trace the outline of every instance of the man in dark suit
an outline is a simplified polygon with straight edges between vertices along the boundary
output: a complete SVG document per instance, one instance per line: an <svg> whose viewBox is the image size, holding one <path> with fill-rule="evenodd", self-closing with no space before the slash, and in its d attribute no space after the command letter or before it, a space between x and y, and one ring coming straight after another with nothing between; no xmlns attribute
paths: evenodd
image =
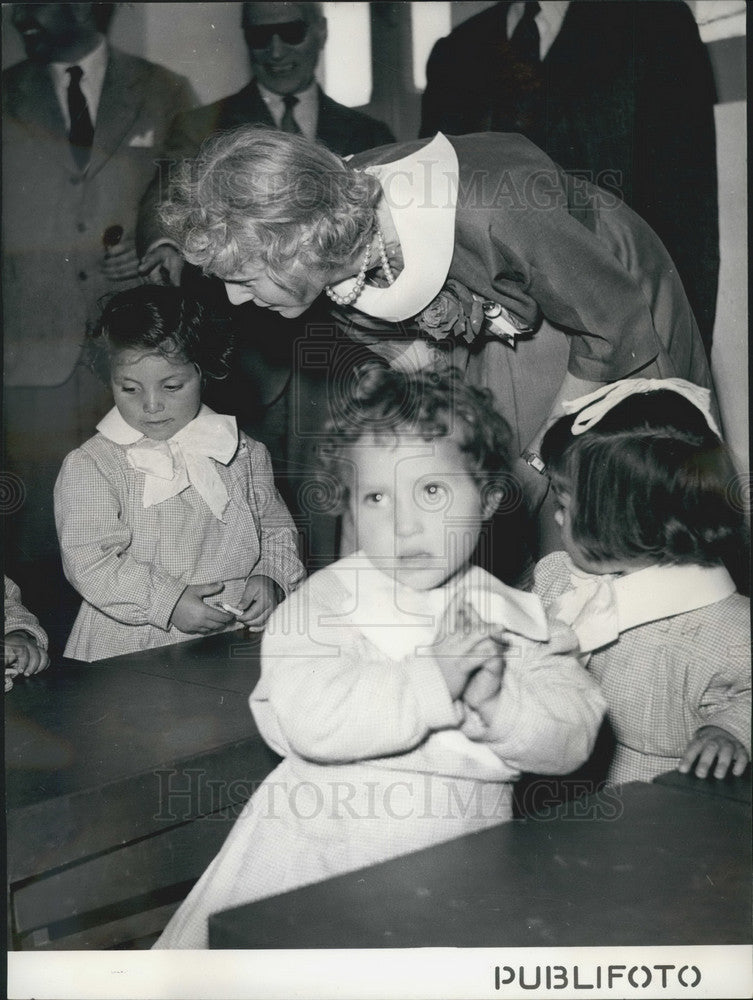
<svg viewBox="0 0 753 1000"><path fill-rule="evenodd" d="M163 148L170 121L193 104L193 94L187 80L158 65L113 49L105 39L113 4L23 4L13 5L13 22L23 41L28 58L3 72L3 149L2 194L4 378L4 468L7 488L17 501L4 507L8 567L48 629L56 630L45 613L61 606L53 587L63 587L53 513L53 485L64 456L94 433L96 423L112 404L108 390L79 363L87 325L95 320L102 295L140 283L135 245L136 211Z"/></svg>
<svg viewBox="0 0 753 1000"><path fill-rule="evenodd" d="M488 130L523 133L568 171L584 174L595 183L615 191L656 230L676 264L697 319L706 350L710 352L716 303L719 261L718 216L714 112L715 90L710 63L691 11L682 0L544 1L540 3L500 2L463 23L435 45L427 64L427 86L423 97L421 135L469 133Z"/></svg>

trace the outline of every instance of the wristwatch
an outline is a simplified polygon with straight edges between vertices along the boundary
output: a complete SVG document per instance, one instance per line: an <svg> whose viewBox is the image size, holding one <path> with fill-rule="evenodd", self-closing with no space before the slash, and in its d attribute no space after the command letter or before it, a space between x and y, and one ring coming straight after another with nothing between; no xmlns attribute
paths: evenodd
<svg viewBox="0 0 753 1000"><path fill-rule="evenodd" d="M542 458L538 454L531 450L526 450L521 453L521 458L538 473L542 475L546 474L546 466Z"/></svg>

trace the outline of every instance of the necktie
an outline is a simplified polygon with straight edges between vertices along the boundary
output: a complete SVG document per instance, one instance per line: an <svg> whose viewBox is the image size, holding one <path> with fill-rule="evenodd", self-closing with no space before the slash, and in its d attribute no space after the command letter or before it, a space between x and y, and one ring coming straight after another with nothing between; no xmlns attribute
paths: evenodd
<svg viewBox="0 0 753 1000"><path fill-rule="evenodd" d="M77 164L82 171L88 167L93 139L94 130L86 101L80 85L83 72L80 66L72 66L67 69L70 79L67 96L70 121L69 140L73 154Z"/></svg>
<svg viewBox="0 0 753 1000"><path fill-rule="evenodd" d="M519 60L528 63L538 63L540 59L540 35L535 19L540 10L540 4L536 2L526 2L521 19L516 26L510 39L510 45Z"/></svg>
<svg viewBox="0 0 753 1000"><path fill-rule="evenodd" d="M287 94L283 96L283 101L285 108L279 127L283 131L294 134L302 134L302 131L293 114L293 108L299 103L299 99L293 94Z"/></svg>

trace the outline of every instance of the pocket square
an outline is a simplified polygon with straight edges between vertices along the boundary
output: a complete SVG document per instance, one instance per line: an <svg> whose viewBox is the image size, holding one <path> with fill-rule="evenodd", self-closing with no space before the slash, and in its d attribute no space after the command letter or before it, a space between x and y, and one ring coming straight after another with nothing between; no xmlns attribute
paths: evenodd
<svg viewBox="0 0 753 1000"><path fill-rule="evenodd" d="M129 147L149 148L153 146L155 136L154 129L149 129L143 133L132 136L129 142Z"/></svg>

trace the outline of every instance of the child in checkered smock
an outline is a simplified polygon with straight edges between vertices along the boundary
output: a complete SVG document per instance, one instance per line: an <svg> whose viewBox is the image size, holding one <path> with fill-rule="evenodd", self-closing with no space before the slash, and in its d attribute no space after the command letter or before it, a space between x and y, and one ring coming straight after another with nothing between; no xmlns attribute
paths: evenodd
<svg viewBox="0 0 753 1000"><path fill-rule="evenodd" d="M598 689L571 653L576 646L568 630L551 633L539 598L507 587L470 562L487 519L509 488L508 427L490 406L489 394L465 385L458 373L405 375L378 365L367 366L331 431L328 483L343 487L361 550L314 574L271 618L262 645L262 675L250 703L264 740L285 759L260 786L242 812L221 851L170 922L155 948L206 948L208 917L211 913L337 875L511 819L511 788L522 770L570 771L589 755L605 707Z"/></svg>
<svg viewBox="0 0 753 1000"><path fill-rule="evenodd" d="M234 417L217 414L200 402L203 379L222 376L229 345L203 334L201 308L175 288L142 286L112 296L86 345L93 368L111 384L116 406L97 424L98 433L66 457L55 487L55 515L66 576L84 598L65 650L66 656L87 661L176 642L241 624L256 629L262 627L282 597L291 592L303 577L293 522L275 487L269 455L263 445L238 432Z"/></svg>
<svg viewBox="0 0 753 1000"><path fill-rule="evenodd" d="M650 779L672 769L720 778L743 773L750 756L750 600L739 593L725 563L737 562L746 545L743 517L734 502L737 477L709 409L709 392L680 379L634 379L612 384L564 405L567 414L548 430L541 449L560 507L557 515L565 550L543 558L536 568L536 589L553 619L568 624L577 635L582 653L606 700L616 746L606 777L611 783Z"/></svg>

